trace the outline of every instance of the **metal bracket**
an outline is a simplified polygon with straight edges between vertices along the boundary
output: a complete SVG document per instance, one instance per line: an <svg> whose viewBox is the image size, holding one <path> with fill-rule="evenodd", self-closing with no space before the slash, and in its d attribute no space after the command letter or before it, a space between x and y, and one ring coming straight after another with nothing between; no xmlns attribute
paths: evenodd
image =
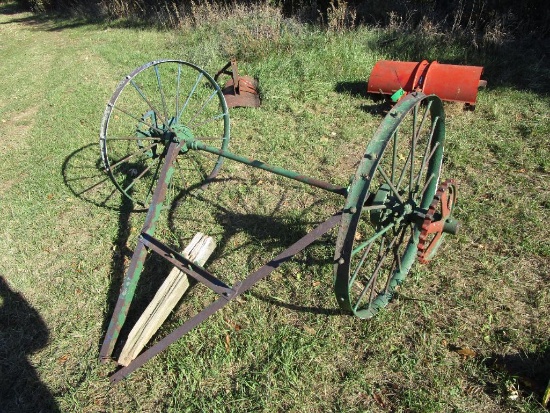
<svg viewBox="0 0 550 413"><path fill-rule="evenodd" d="M222 89L228 107L254 107L256 108L260 106L260 101L258 91L258 84L257 80L249 76L240 76L238 72L237 61L233 58L214 76L214 80L218 83L218 78L222 75L227 75L231 77L231 79L225 83Z"/></svg>

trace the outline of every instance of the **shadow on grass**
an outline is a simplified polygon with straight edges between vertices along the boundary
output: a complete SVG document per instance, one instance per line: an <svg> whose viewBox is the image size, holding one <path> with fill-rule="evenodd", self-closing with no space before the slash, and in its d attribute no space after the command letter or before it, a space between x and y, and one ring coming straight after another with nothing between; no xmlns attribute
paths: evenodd
<svg viewBox="0 0 550 413"><path fill-rule="evenodd" d="M70 191L76 198L100 207L118 211L122 214L126 214L130 212L142 212L147 211L142 208L136 208L131 204L125 203L120 201L119 192L107 174L105 173L103 163L101 159L99 145L96 141L75 150L65 158L64 162L61 168L61 172L64 183Z"/></svg>
<svg viewBox="0 0 550 413"><path fill-rule="evenodd" d="M349 94L353 97L358 98L365 98L368 96L367 89L367 81L343 81L341 82L337 82L335 89L336 93L345 93Z"/></svg>
<svg viewBox="0 0 550 413"><path fill-rule="evenodd" d="M29 10L25 10L19 3L15 2L11 3L0 4L0 14L9 15L13 15L26 12Z"/></svg>
<svg viewBox="0 0 550 413"><path fill-rule="evenodd" d="M190 198L206 203L215 209L214 217L216 221L223 224L224 231L217 248L212 255L212 259L220 258L234 253L241 249L252 246L254 251L263 250L273 253L277 253L283 250L307 234L306 228L318 225L320 221L309 220L285 215L281 216L277 215L285 199L284 194L269 215L258 214L251 211L244 213L234 211L218 203L213 202L202 195L203 191L199 190L200 184L182 192L173 200L170 210L168 219L169 225L173 232L177 232L175 223L178 218L175 214L179 205ZM251 241L232 249L229 241L238 233L246 233ZM308 265L325 265L332 262L332 255L330 258L308 259ZM314 209L324 201L319 200L305 209L301 215L305 215L308 210ZM237 178L229 179L216 179L211 183L216 183L239 180ZM312 244L318 244L323 242L322 238ZM182 239L179 243L184 244Z"/></svg>
<svg viewBox="0 0 550 413"><path fill-rule="evenodd" d="M543 351L536 353L525 353L521 352L504 355L496 354L486 360L487 367L497 372L508 376L516 381L520 391L524 397L532 395L537 400L541 400L549 380L550 380L550 347Z"/></svg>
<svg viewBox="0 0 550 413"><path fill-rule="evenodd" d="M202 191L197 191L198 187L184 192L174 199L169 215L169 225L176 233L176 218L174 214L179 204L183 202L189 197L207 203L216 210L214 214L216 222L223 223L224 231L220 241L211 258L213 260L234 254L243 249L251 249L249 260L257 256L266 257L276 255L307 234L307 229L317 225L321 222L284 215L279 217L277 214L284 200L284 195L269 215L263 215L255 213L241 213L233 211L222 205L213 203L202 196ZM331 256L319 256L315 254L299 253L292 260L308 267L333 265L333 256L334 240L325 236L312 243L305 251L314 247L330 244ZM252 290L251 295L261 300L271 304L297 311L315 314L336 315L343 314L339 309L331 308L322 308L286 303L274 298L256 293ZM231 247L231 240L240 233L246 233L249 241L236 247ZM317 201L306 210L316 209L323 201ZM244 274L241 280L245 278L250 274ZM302 216L308 215L304 209ZM179 244L184 244L182 239ZM194 234L185 234L189 236Z"/></svg>
<svg viewBox="0 0 550 413"><path fill-rule="evenodd" d="M242 231L246 232L255 240L261 239L264 246L270 251L277 249L282 250L289 246L287 239L291 238L295 241L305 235L304 225L312 225L309 221L300 221L297 225L285 223L283 219L277 219L256 214L237 214L217 205L218 211L216 219L231 224L224 234L221 243L216 253L218 257L227 252L229 240L236 234ZM149 254L145 262L129 312L125 322L121 329L119 339L114 347L113 358L118 358L130 331L158 290L172 268L172 264L156 254ZM103 331L106 331L116 304L119 289L126 274L126 268L132 252L127 249L129 230L129 214L120 213L118 234L116 240L118 253L113 254L112 261L112 280L107 296L108 303L104 318ZM295 310L328 315L342 314L339 310L301 306L283 302L257 294L253 296L270 303ZM200 196L200 183L183 193L172 202L169 214L169 222L174 220L173 212L177 207L178 203L184 200L186 196ZM325 265L332 262L332 257L324 257L316 265ZM191 279L191 288L187 290L186 295L198 284ZM131 201L122 201L128 204L126 210L132 210ZM267 230L276 235L270 238L265 236ZM280 238L275 234L283 234ZM203 307L195 309L201 311ZM212 260L217 258L213 255ZM316 243L325 241L320 240Z"/></svg>
<svg viewBox="0 0 550 413"><path fill-rule="evenodd" d="M130 214L135 211L133 202L120 194L104 172L97 143L90 143L74 151L68 155L63 164L61 173L65 184L76 198L100 207L118 211L118 223L111 260L111 281L106 294L106 307L103 318L103 331L107 330L115 307L127 268L133 252L129 247L130 227ZM238 213L218 204L214 204L203 197L203 191L200 190L201 184L197 184L182 193L171 202L168 214L168 223L174 233L176 218L174 214L180 203L191 197L203 202L207 202L215 208L214 218L216 222L223 223L224 229L220 242L211 259L237 253L240 248L252 248L252 255L261 255L262 251L267 255L284 250L294 242L306 235L307 229L319 223L296 216L277 216L284 199L281 199L270 215L263 215L255 213ZM153 253L148 255L127 317L112 355L116 358L124 345L127 335L170 271L172 264ZM298 311L316 314L333 315L341 314L340 310L333 308L320 308L283 302L261 294L253 293L255 297L268 303ZM325 266L332 263L332 255L319 257L314 254L302 254L294 258L302 265L313 266ZM246 245L234 248L229 244L233 237L242 232L246 233L251 241ZM333 240L321 238L312 245L332 244ZM218 184L229 179L216 179L210 184ZM308 208L314 208L323 201L319 201ZM184 240L179 240L180 245L184 245Z"/></svg>
<svg viewBox="0 0 550 413"><path fill-rule="evenodd" d="M148 22L135 19L120 19L114 20L108 18L101 13L94 4L90 4L87 8L71 13L33 13L24 17L15 17L7 21L0 24L11 24L16 23L26 25L38 30L49 32L55 32L87 26L106 24L113 28L134 29L143 29L147 28L154 29L159 22ZM30 12L21 7L16 3L8 3L0 5L0 14L11 16Z"/></svg>
<svg viewBox="0 0 550 413"><path fill-rule="evenodd" d="M385 96L369 93L367 91L367 82L357 81L345 81L337 83L334 90L338 93L347 94L364 102L367 98L368 103L362 104L358 107L362 110L376 116L385 116L392 106L392 102Z"/></svg>
<svg viewBox="0 0 550 413"><path fill-rule="evenodd" d="M336 316L348 316L351 315L338 308L325 308L299 305L291 303L287 303L275 298L260 294L253 291L248 294L254 297L269 304L279 307L282 307L293 311L302 312L319 315Z"/></svg>
<svg viewBox="0 0 550 413"><path fill-rule="evenodd" d="M34 368L26 356L35 352L47 345L49 334L48 327L38 312L32 308L22 295L12 290L4 278L0 274L0 409L3 413L14 412L34 412L38 411L59 412L59 408L53 396L45 385L40 380Z"/></svg>

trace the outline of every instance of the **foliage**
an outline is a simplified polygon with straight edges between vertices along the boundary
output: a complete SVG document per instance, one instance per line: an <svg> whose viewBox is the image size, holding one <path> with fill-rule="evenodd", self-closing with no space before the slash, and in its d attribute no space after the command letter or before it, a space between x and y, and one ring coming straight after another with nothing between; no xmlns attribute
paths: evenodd
<svg viewBox="0 0 550 413"><path fill-rule="evenodd" d="M515 39L502 44L481 41L475 46L460 36L453 38L424 22L419 33L397 23L389 29L360 26L348 31L325 23L327 30L285 16L278 5L230 6L191 4L190 21L182 19L173 30L153 30L130 19L96 23L44 14L22 13L1 5L1 59L5 73L0 79L0 157L0 237L5 243L0 262L0 411L13 412L38 411L209 411L320 412L324 411L469 412L539 412L550 368L550 247L548 233L550 154L549 71L545 55ZM460 183L457 216L462 226L458 237L448 238L431 265L415 265L399 294L386 310L367 323L339 312L331 288L335 233L327 235L255 287L117 386L108 384L114 365L98 363L98 352L128 260L144 218L119 196L104 174L99 157L98 130L104 107L120 79L143 63L165 57L193 61L213 74L233 55L238 55L241 73L260 79L262 108L231 110L231 150L340 184L346 184L388 107L364 94L369 72L378 59L419 58L486 66L487 89L479 92L477 110L464 112L459 104L445 104L447 136L442 178L455 177ZM244 277L342 206L342 198L227 161L218 180L203 192L185 192L164 212L157 236L180 249L199 227L215 237L219 245L207 268L231 281ZM170 269L151 259L143 276L129 320L140 312ZM172 330L212 296L195 287L171 315L158 337Z"/></svg>
<svg viewBox="0 0 550 413"><path fill-rule="evenodd" d="M385 26L396 21L413 29L423 22L428 22L450 32L467 31L480 36L517 36L529 34L539 38L547 36L550 32L550 11L545 0L506 1L478 0L456 0L441 2L434 0L370 0L366 1L354 0L277 0L269 2L272 6L279 8L284 16L311 21L319 20L327 23L329 27L341 27L343 23L348 29L358 23L374 24ZM129 19L170 26L179 25L188 17L191 10L198 5L225 8L243 5L258 4L238 0L230 1L223 0L217 1L198 2L191 0L96 0L92 1L76 0L17 0L21 6L36 12L61 12L84 15L89 18Z"/></svg>

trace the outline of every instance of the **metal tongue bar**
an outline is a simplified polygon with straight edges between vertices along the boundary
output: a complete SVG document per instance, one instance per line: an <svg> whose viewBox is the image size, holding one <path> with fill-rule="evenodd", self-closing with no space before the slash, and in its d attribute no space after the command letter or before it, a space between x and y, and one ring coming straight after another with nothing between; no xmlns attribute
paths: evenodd
<svg viewBox="0 0 550 413"><path fill-rule="evenodd" d="M249 76L240 76L238 72L237 63L236 59L231 59L214 77L214 81L218 82L218 77L224 74L232 77L225 84L222 89L228 107L254 107L256 108L260 106L260 101L258 91L258 84L257 80Z"/></svg>

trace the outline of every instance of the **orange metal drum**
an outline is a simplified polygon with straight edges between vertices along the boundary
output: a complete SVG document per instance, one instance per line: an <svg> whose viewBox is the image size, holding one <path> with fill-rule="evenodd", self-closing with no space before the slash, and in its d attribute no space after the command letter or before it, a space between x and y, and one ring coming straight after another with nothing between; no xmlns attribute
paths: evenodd
<svg viewBox="0 0 550 413"><path fill-rule="evenodd" d="M480 79L484 67L441 64L436 61L429 63L427 61L417 62L381 61L377 62L373 69L366 89L370 93L392 94L401 89L406 92L421 91L427 94L435 94L443 100L462 102L475 106L479 86L486 83Z"/></svg>

